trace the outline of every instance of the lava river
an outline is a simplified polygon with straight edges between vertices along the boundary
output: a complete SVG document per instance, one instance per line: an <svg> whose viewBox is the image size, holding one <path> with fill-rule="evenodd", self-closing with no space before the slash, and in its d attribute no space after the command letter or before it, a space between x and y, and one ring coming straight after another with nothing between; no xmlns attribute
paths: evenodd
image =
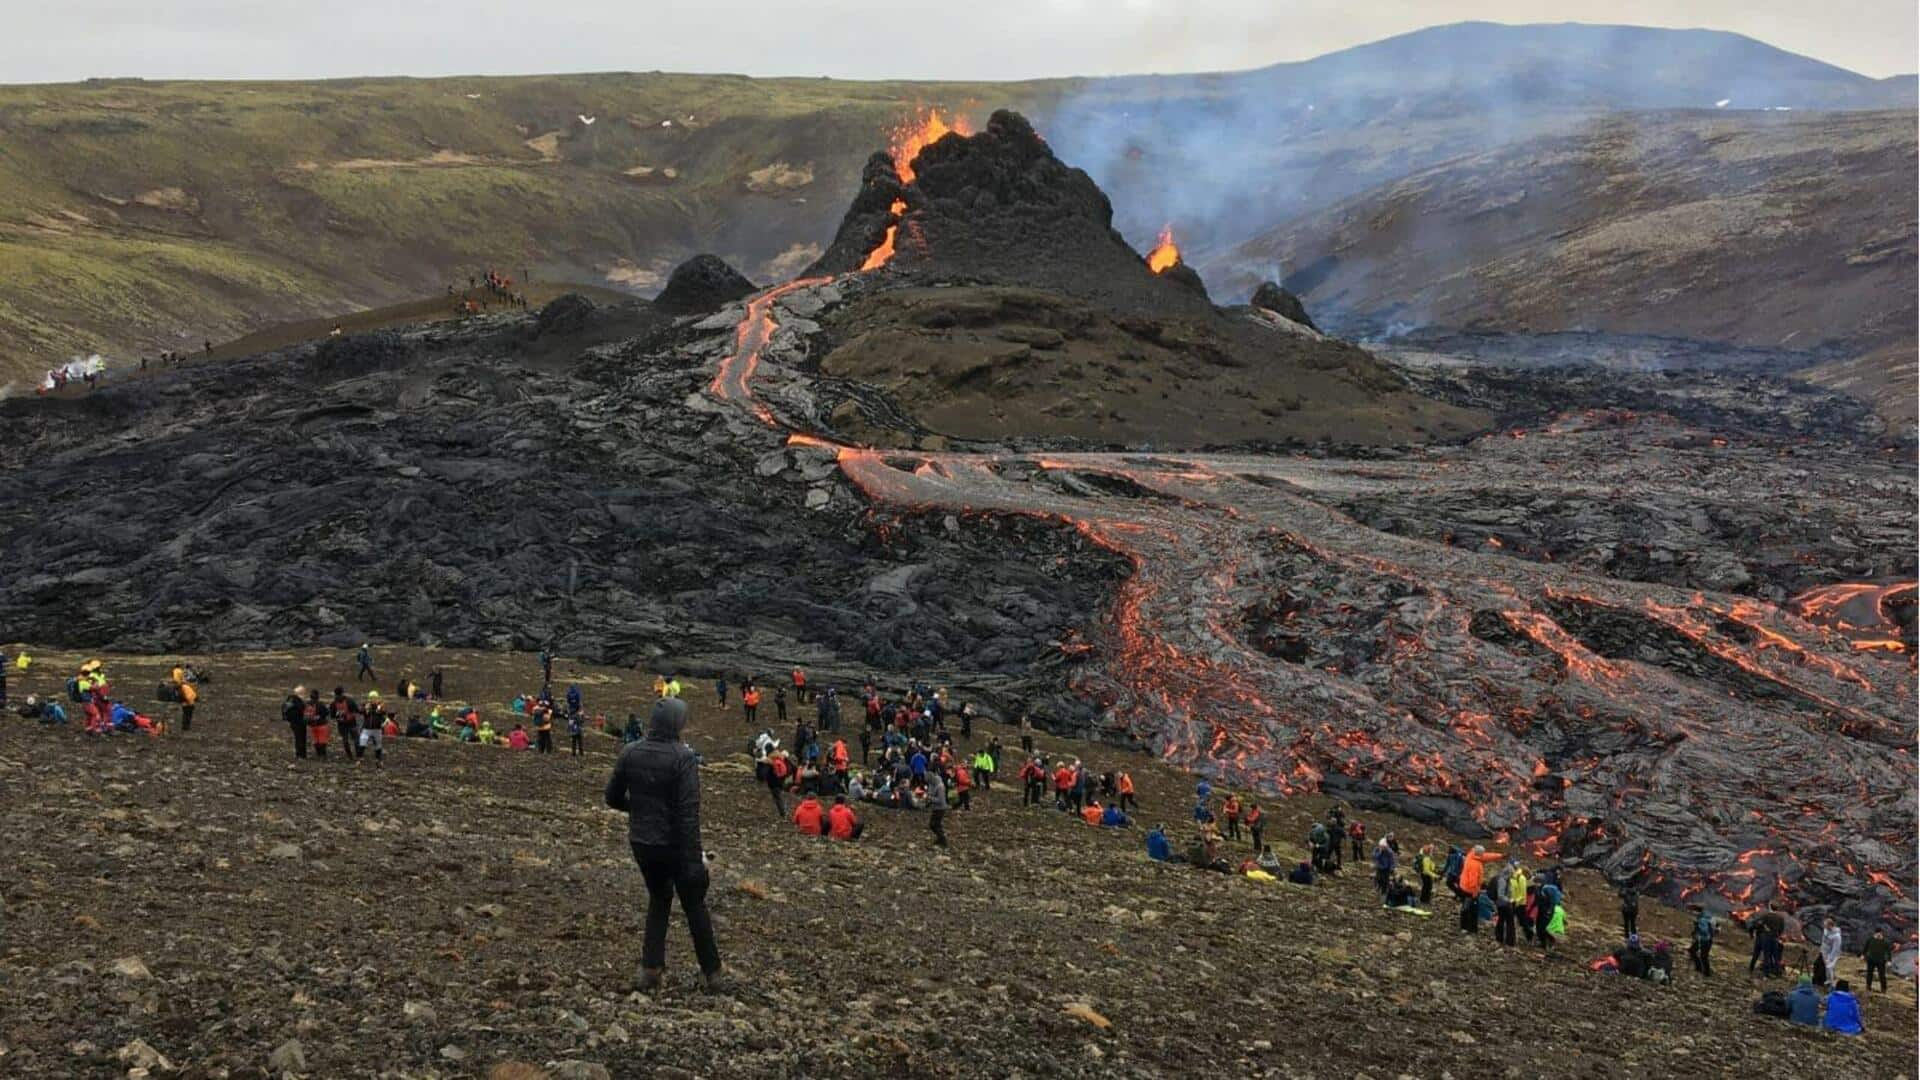
<svg viewBox="0 0 1920 1080"><path fill-rule="evenodd" d="M1509 468L1463 477L1456 464L1412 458L1362 462L1254 455L939 453L861 449L793 433L789 441L836 455L843 474L877 504L903 511L1030 515L1065 522L1134 566L1106 617L1089 625L1070 687L1120 728L1178 764L1252 787L1286 794L1322 790L1523 848L1538 857L1580 860L1673 900L1718 897L1715 907L1744 913L1771 899L1832 909L1852 923L1885 917L1912 929L1915 826L1914 685L1905 655L1866 649L1792 611L1744 598L1623 581L1505 555L1377 532L1316 499L1353 491L1425 491L1444 484L1606 486L1605 465L1531 477ZM711 391L781 430L794 431L752 388L779 298L807 281L754 297ZM1550 437L1586 438L1576 423ZM1576 442L1567 460L1588 459Z"/></svg>

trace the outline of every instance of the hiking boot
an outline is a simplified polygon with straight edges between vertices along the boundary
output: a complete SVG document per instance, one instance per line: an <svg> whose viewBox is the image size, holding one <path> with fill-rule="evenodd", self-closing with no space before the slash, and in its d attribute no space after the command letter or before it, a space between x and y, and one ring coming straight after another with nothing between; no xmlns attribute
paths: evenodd
<svg viewBox="0 0 1920 1080"><path fill-rule="evenodd" d="M701 988L705 993L717 995L732 995L736 988L733 980L723 971L717 971L710 973L703 973L700 978Z"/></svg>
<svg viewBox="0 0 1920 1080"><path fill-rule="evenodd" d="M662 987L664 980L664 968L649 968L642 966L635 978L633 986L635 991L645 993L654 992Z"/></svg>

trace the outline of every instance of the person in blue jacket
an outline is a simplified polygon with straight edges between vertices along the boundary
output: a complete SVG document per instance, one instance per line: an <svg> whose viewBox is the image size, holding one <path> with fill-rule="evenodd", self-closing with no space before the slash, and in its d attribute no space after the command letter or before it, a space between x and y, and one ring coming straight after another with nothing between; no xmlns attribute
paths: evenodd
<svg viewBox="0 0 1920 1080"><path fill-rule="evenodd" d="M1816 1027L1820 1022L1821 1001L1818 992L1814 987L1810 975L1802 975L1794 989L1787 996L1790 1023Z"/></svg>
<svg viewBox="0 0 1920 1080"><path fill-rule="evenodd" d="M1150 858L1156 861L1170 861L1172 857L1172 850L1170 842L1164 831L1164 826L1157 826L1148 833L1146 839L1147 852Z"/></svg>
<svg viewBox="0 0 1920 1080"><path fill-rule="evenodd" d="M1835 990L1827 997L1826 1014L1822 1026L1828 1030L1845 1035L1861 1035L1864 1030L1859 1001L1851 992L1848 980L1840 979L1835 984Z"/></svg>
<svg viewBox="0 0 1920 1080"><path fill-rule="evenodd" d="M1464 865L1464 852L1457 846L1450 846L1442 875L1444 881L1457 898L1464 898L1458 884Z"/></svg>
<svg viewBox="0 0 1920 1080"><path fill-rule="evenodd" d="M1130 822L1126 814L1120 810L1117 804L1109 804L1102 812L1099 823L1104 827L1124 828L1129 826Z"/></svg>
<svg viewBox="0 0 1920 1080"><path fill-rule="evenodd" d="M577 684L570 684L566 694L566 702L569 716L579 714L582 708L583 698L582 693Z"/></svg>

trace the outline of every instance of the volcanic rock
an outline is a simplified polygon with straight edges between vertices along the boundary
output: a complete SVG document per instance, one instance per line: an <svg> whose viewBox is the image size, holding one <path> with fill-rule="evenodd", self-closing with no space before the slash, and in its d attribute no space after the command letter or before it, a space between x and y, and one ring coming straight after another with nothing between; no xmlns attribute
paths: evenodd
<svg viewBox="0 0 1920 1080"><path fill-rule="evenodd" d="M577 293L567 293L546 304L536 316L535 327L538 334L566 333L583 328L593 316L595 305L587 298Z"/></svg>
<svg viewBox="0 0 1920 1080"><path fill-rule="evenodd" d="M1265 281L1255 290L1250 301L1253 306L1272 312L1314 330L1319 330L1309 316L1301 300L1294 294L1275 282Z"/></svg>
<svg viewBox="0 0 1920 1080"><path fill-rule="evenodd" d="M1112 226L1113 210L1108 198L1084 171L1061 162L1024 116L1002 109L976 135L949 134L922 148L912 163L914 181L902 185L893 159L881 152L869 160L860 188L832 244L807 274L842 273L858 269L884 236L894 200L905 201L890 269L1044 288L1094 300L1132 312L1200 315L1211 309L1196 279L1168 280L1148 269L1144 260Z"/></svg>
<svg viewBox="0 0 1920 1080"><path fill-rule="evenodd" d="M734 301L741 299L757 291L757 286L719 257L711 254L701 254L688 259L673 270L666 285L653 301L655 308L674 314L703 314L715 311Z"/></svg>

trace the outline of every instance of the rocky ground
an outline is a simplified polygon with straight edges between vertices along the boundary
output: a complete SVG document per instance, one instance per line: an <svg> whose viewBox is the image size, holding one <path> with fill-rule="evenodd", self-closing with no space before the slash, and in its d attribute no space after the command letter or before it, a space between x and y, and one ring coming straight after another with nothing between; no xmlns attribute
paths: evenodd
<svg viewBox="0 0 1920 1080"><path fill-rule="evenodd" d="M13 1076L818 1076L1133 1076L1199 1072L1278 1077L1913 1075L1912 987L1866 1001L1867 1037L1846 1041L1752 1016L1741 938L1724 943L1721 974L1664 988L1588 974L1582 962L1613 944L1611 893L1584 872L1571 877L1571 941L1553 958L1462 937L1442 912L1427 920L1377 910L1360 875L1302 890L1150 864L1138 834L1096 831L998 790L952 821L953 849L935 852L917 814L870 812L868 838L852 846L802 839L775 819L742 751L748 730L695 685L692 742L705 755L706 843L716 856L713 903L723 949L742 989L722 999L696 993L684 933L670 937L669 988L653 999L627 992L639 934L638 885L617 815L599 808L613 741L594 736L585 760L404 740L381 770L330 760L293 765L275 703L295 680L329 688L352 670L344 651L193 656L214 673L192 733L97 740L8 718L0 726L0 798L11 827L0 955L0 1069ZM449 694L495 717L538 676L526 654L378 648L382 679L443 668ZM1148 819L1182 821L1193 778L1137 755L1042 736L1041 747L1133 770ZM652 673L562 662L555 677L584 687L590 709L625 715ZM1275 848L1290 856L1324 798L1269 802ZM51 690L81 654L34 650L38 664L14 693ZM160 658L107 657L120 687L145 687L161 677ZM1368 813L1369 826L1417 843L1446 837L1407 821ZM1679 913L1648 909L1642 926L1657 936L1680 937Z"/></svg>

